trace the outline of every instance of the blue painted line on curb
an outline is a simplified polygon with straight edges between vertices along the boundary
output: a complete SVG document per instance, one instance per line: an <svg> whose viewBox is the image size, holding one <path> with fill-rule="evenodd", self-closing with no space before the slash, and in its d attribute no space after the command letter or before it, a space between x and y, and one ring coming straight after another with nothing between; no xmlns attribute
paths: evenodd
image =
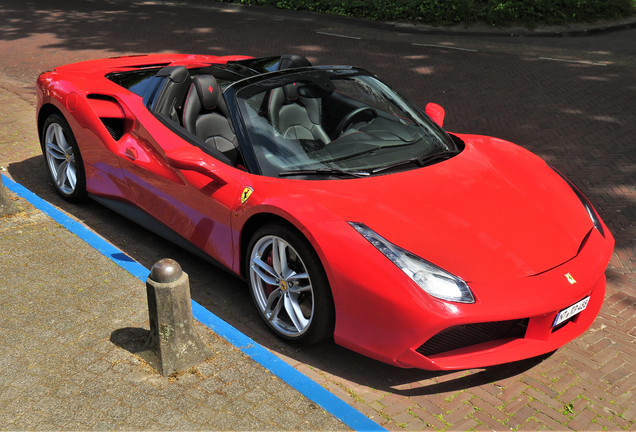
<svg viewBox="0 0 636 432"><path fill-rule="evenodd" d="M251 358L329 413L351 428L358 431L387 431L385 429L280 359L263 347L203 307L193 300L192 305L194 318L214 331ZM83 240L92 247L114 262L144 283L150 271L90 229L67 216L58 209L23 186L2 174L4 184L8 189L22 197L34 206Z"/></svg>

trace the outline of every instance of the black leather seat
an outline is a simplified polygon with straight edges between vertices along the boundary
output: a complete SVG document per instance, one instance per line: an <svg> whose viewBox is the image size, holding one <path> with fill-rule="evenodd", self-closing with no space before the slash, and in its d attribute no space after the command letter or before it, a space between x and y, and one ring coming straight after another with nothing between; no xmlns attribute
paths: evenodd
<svg viewBox="0 0 636 432"><path fill-rule="evenodd" d="M151 109L158 114L162 114L176 123L179 124L179 116L182 111L182 104L188 90L191 85L191 79L188 70L185 66L169 66L161 69L156 75L157 78L165 77L162 87L157 93L157 97L153 100Z"/></svg>
<svg viewBox="0 0 636 432"><path fill-rule="evenodd" d="M303 56L297 55L284 55L280 57L278 66L276 70L281 70L286 69L306 67L312 66L311 62Z"/></svg>
<svg viewBox="0 0 636 432"><path fill-rule="evenodd" d="M326 145L331 141L321 125L322 105L321 99L315 98L308 98L299 96L297 92L297 87L295 83L272 90L270 97L268 111L270 121L275 128L279 132L286 138L291 138L309 140L321 142Z"/></svg>
<svg viewBox="0 0 636 432"><path fill-rule="evenodd" d="M211 75L201 75L193 78L183 109L183 126L189 131L228 157L234 165L239 155L237 139L232 127L228 110L215 77Z"/></svg>

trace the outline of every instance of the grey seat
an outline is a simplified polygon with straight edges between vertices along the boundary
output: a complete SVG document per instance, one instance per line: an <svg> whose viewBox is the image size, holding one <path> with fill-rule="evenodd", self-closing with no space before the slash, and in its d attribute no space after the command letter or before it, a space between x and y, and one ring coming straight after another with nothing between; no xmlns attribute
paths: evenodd
<svg viewBox="0 0 636 432"><path fill-rule="evenodd" d="M232 164L236 163L239 154L238 141L232 127L228 110L215 77L211 75L201 75L193 78L183 109L183 126L188 130L219 151L229 158Z"/></svg>
<svg viewBox="0 0 636 432"><path fill-rule="evenodd" d="M286 138L290 138L319 141L326 145L331 141L321 125L322 107L322 101L317 98L307 98L299 96L296 90L298 86L294 83L289 85L272 90L268 106L268 111L269 119L275 129L279 132Z"/></svg>

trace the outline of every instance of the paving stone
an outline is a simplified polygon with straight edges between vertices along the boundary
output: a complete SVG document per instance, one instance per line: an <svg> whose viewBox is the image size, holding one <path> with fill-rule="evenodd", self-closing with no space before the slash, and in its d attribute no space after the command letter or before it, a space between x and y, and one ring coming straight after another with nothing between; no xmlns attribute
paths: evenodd
<svg viewBox="0 0 636 432"><path fill-rule="evenodd" d="M260 404L266 401L270 398L270 395L261 388L260 387L256 387L244 394L243 398L253 404ZM285 400L286 405L293 406L297 401L297 394L292 393L293 395L292 400ZM280 398L275 399L279 402L283 400Z"/></svg>
<svg viewBox="0 0 636 432"><path fill-rule="evenodd" d="M125 421L130 415L133 410L129 407L119 403L117 403L109 408L104 414L104 417L118 422Z"/></svg>
<svg viewBox="0 0 636 432"><path fill-rule="evenodd" d="M254 409L254 405L242 398L233 400L224 406L224 411L234 414L238 416L251 412L252 409Z"/></svg>
<svg viewBox="0 0 636 432"><path fill-rule="evenodd" d="M103 411L98 410L93 408L89 406L85 406L81 407L78 407L72 410L73 415L72 422L79 422L82 424L91 425L97 422L103 415Z"/></svg>
<svg viewBox="0 0 636 432"><path fill-rule="evenodd" d="M263 422L267 422L271 421L275 418L281 413L274 407L276 406L269 405L260 405L250 411L250 415Z"/></svg>
<svg viewBox="0 0 636 432"><path fill-rule="evenodd" d="M171 406L176 409L184 413L188 413L196 407L199 401L195 398L187 395L184 395L174 401Z"/></svg>
<svg viewBox="0 0 636 432"><path fill-rule="evenodd" d="M247 391L247 389L241 385L236 382L232 382L220 388L218 391L230 398L234 399L239 397Z"/></svg>
<svg viewBox="0 0 636 432"><path fill-rule="evenodd" d="M26 429L33 430L47 418L48 414L40 411L34 410L29 410L16 421L15 420L14 425L21 429Z"/></svg>
<svg viewBox="0 0 636 432"><path fill-rule="evenodd" d="M235 422L238 421L238 418L231 414L227 413L217 413L211 418L207 421L207 426L213 430L232 430Z"/></svg>
<svg viewBox="0 0 636 432"><path fill-rule="evenodd" d="M171 408L167 408L152 420L160 424L165 425L171 428L181 421L184 417L183 413L180 412Z"/></svg>
<svg viewBox="0 0 636 432"><path fill-rule="evenodd" d="M98 410L105 411L114 405L118 401L117 398L107 394L103 394L96 397L90 404L91 407Z"/></svg>
<svg viewBox="0 0 636 432"><path fill-rule="evenodd" d="M142 430L151 421L152 415L151 413L142 409L134 409L125 419L123 424L125 429Z"/></svg>
<svg viewBox="0 0 636 432"><path fill-rule="evenodd" d="M220 391L210 395L205 401L205 405L216 410L220 409L224 407L229 403L231 399Z"/></svg>

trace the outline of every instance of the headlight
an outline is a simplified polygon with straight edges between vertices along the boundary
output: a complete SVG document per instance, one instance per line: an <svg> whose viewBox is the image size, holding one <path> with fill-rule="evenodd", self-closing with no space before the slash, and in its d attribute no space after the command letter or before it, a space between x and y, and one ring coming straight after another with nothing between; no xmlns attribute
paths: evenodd
<svg viewBox="0 0 636 432"><path fill-rule="evenodd" d="M349 222L349 224L399 268L419 286L431 296L444 300L463 303L474 303L475 299L469 287L461 278L457 277L413 254L391 243L361 223Z"/></svg>
<svg viewBox="0 0 636 432"><path fill-rule="evenodd" d="M575 185L555 168L550 166L561 178L565 180L580 200L587 212L595 227L604 238L605 236L604 230L596 212L593 207L589 201L578 189Z"/></svg>

